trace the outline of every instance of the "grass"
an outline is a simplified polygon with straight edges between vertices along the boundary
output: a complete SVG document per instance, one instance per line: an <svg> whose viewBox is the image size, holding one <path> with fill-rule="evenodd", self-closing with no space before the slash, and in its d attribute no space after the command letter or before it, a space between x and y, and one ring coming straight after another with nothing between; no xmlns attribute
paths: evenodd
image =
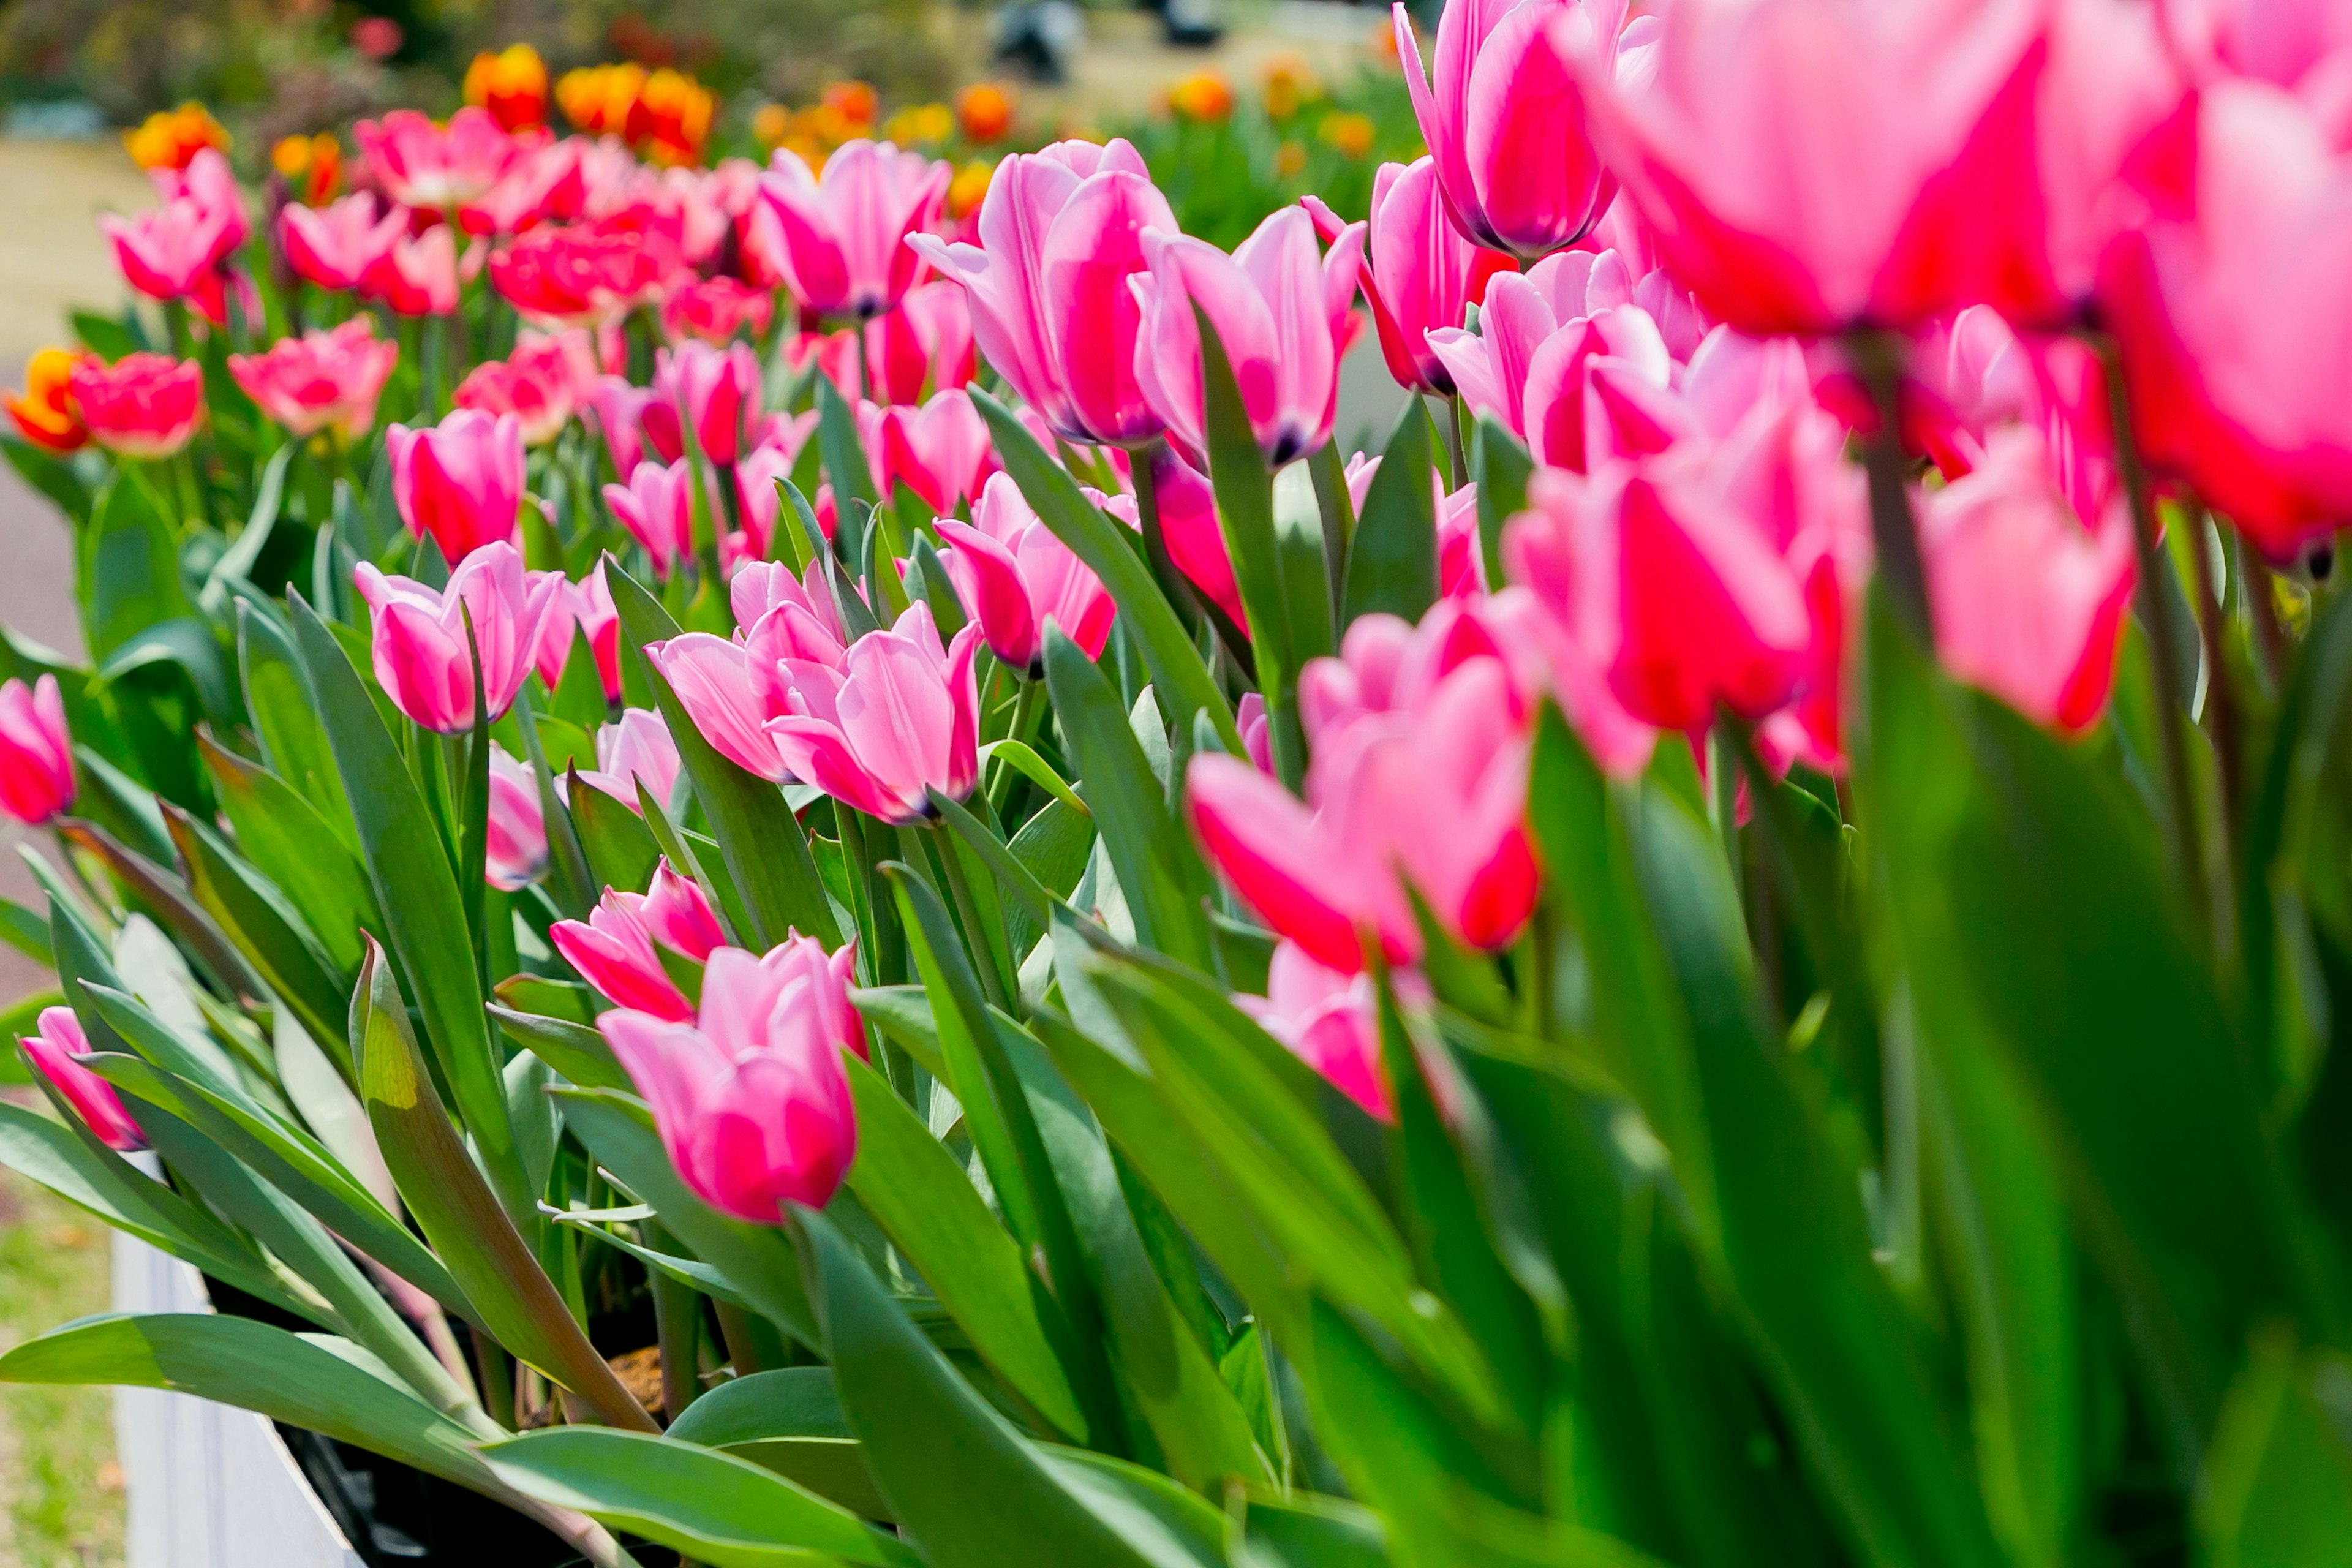
<svg viewBox="0 0 2352 1568"><path fill-rule="evenodd" d="M114 1463L110 1395L107 1390L0 1385L0 1568L96 1568L122 1563L123 1502L120 1473ZM108 1232L105 1226L11 1173L0 1169L0 1351L74 1317L105 1310L108 1298Z"/></svg>

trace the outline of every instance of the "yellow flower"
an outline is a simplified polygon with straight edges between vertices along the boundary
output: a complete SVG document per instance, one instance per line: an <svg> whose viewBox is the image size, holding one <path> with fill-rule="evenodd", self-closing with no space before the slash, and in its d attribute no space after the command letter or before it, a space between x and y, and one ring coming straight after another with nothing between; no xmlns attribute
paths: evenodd
<svg viewBox="0 0 2352 1568"><path fill-rule="evenodd" d="M992 176L992 163L982 160L973 160L958 170L950 185L947 200L950 216L961 219L979 206L988 191Z"/></svg>
<svg viewBox="0 0 2352 1568"><path fill-rule="evenodd" d="M751 117L751 127L755 139L764 147L772 150L783 142L790 131L792 120L791 112L782 105L771 102L761 105Z"/></svg>
<svg viewBox="0 0 2352 1568"><path fill-rule="evenodd" d="M1297 112L1302 103L1320 99L1324 95L1321 84L1301 56L1286 53L1270 61L1265 70L1265 100L1267 115L1274 120L1286 120Z"/></svg>
<svg viewBox="0 0 2352 1568"><path fill-rule="evenodd" d="M549 89L549 76L546 65L536 50L527 43L515 43L499 53L478 52L467 71L463 94L467 104L487 108L502 127L511 132L538 126L544 121Z"/></svg>
<svg viewBox="0 0 2352 1568"><path fill-rule="evenodd" d="M954 132L956 122L952 111L943 103L932 102L902 109L889 117L882 128L883 139L903 146L942 142Z"/></svg>
<svg viewBox="0 0 2352 1568"><path fill-rule="evenodd" d="M200 103L191 100L172 110L160 110L151 115L137 128L124 133L124 143L134 162L142 168L184 169L197 153L207 146L226 152L231 143L227 132Z"/></svg>
<svg viewBox="0 0 2352 1568"><path fill-rule="evenodd" d="M1234 105L1234 94L1229 83L1222 74L1213 70L1203 70L1180 81L1169 90L1170 109L1179 117L1202 122L1222 121L1229 115Z"/></svg>
<svg viewBox="0 0 2352 1568"><path fill-rule="evenodd" d="M1295 140L1288 140L1280 144L1276 151L1275 162L1276 173L1279 178L1287 179L1295 177L1304 171L1307 161L1307 151L1302 143Z"/></svg>

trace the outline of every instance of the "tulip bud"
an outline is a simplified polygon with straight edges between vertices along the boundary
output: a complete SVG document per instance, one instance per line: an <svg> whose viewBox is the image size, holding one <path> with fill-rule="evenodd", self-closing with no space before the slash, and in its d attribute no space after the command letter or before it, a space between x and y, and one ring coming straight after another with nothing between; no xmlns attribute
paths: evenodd
<svg viewBox="0 0 2352 1568"><path fill-rule="evenodd" d="M144 1133L125 1108L114 1087L74 1058L90 1054L90 1047L77 1016L67 1006L43 1008L37 1019L37 1034L20 1038L19 1044L31 1062L96 1137L112 1150L126 1152L146 1148Z"/></svg>
<svg viewBox="0 0 2352 1568"><path fill-rule="evenodd" d="M54 674L43 673L29 688L21 678L0 683L0 812L30 826L48 822L69 807L76 793L70 740L58 682Z"/></svg>

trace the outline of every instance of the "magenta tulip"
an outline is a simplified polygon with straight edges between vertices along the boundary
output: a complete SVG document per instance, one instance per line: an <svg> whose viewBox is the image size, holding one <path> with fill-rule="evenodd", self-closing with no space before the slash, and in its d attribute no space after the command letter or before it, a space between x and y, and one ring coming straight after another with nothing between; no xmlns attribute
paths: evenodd
<svg viewBox="0 0 2352 1568"><path fill-rule="evenodd" d="M382 303L394 314L411 318L450 315L457 310L459 297L458 260L454 234L446 225L438 225L420 236L400 235L373 258L360 279L359 292L362 299Z"/></svg>
<svg viewBox="0 0 2352 1568"><path fill-rule="evenodd" d="M782 243L776 259L791 291L804 307L826 317L864 321L897 306L918 279L921 260L906 244L909 236L929 226L941 207L950 175L950 165L886 143L858 138L830 154L820 177L793 151L779 150L761 184L761 197L780 228Z"/></svg>
<svg viewBox="0 0 2352 1568"><path fill-rule="evenodd" d="M1270 215L1232 256L1192 237L1148 230L1143 240L1152 271L1133 280L1143 307L1142 331L1136 343L1135 369L1146 400L1175 437L1195 453L1205 451L1205 416L1197 305L1217 333L1232 365L1254 433L1269 460L1279 466L1327 444L1336 413L1339 363L1350 342L1363 225L1351 225L1319 256L1313 221L1303 209L1290 205Z"/></svg>
<svg viewBox="0 0 2352 1568"><path fill-rule="evenodd" d="M646 549L656 577L667 580L679 561L692 553L692 476L686 459L681 458L667 466L652 462L638 462L626 485L606 484L603 492L609 510L634 539Z"/></svg>
<svg viewBox="0 0 2352 1568"><path fill-rule="evenodd" d="M542 806L533 770L493 743L488 762L488 805L485 847L485 879L491 888L507 892L516 891L539 878L545 871L549 852Z"/></svg>
<svg viewBox="0 0 2352 1568"><path fill-rule="evenodd" d="M887 497L895 484L903 484L937 514L945 514L979 495L985 480L999 466L986 423L965 391L952 389L938 394L919 408L894 406L884 410L868 404L861 411L861 431L867 442L869 462L878 459L876 486Z"/></svg>
<svg viewBox="0 0 2352 1568"><path fill-rule="evenodd" d="M64 813L76 795L71 741L58 682L54 674L43 673L29 687L21 678L0 682L0 813L28 826L39 826Z"/></svg>
<svg viewBox="0 0 2352 1568"><path fill-rule="evenodd" d="M395 507L414 535L432 538L451 563L459 563L478 548L515 539L525 479L524 443L520 420L513 415L459 409L447 414L437 426L414 430L398 423L387 427L386 443Z"/></svg>
<svg viewBox="0 0 2352 1568"><path fill-rule="evenodd" d="M781 1223L791 1203L820 1207L831 1199L856 1154L855 1110L840 1053L846 1047L840 1019L856 1017L846 998L848 949L828 960L813 938L797 937L762 958L738 948L712 952L704 972L698 1018L691 1024L638 1011L614 1010L598 1021L606 1039L653 1109L656 1127L680 1178L704 1201L740 1220Z"/></svg>
<svg viewBox="0 0 2352 1568"><path fill-rule="evenodd" d="M98 224L111 243L123 279L141 293L162 301L217 300L221 287L217 268L234 247L228 216L183 198L126 218L101 214ZM217 313L213 308L205 310L208 318Z"/></svg>
<svg viewBox="0 0 2352 1568"><path fill-rule="evenodd" d="M124 1107L114 1087L77 1059L92 1052L78 1017L68 1006L49 1006L37 1014L36 1033L18 1041L27 1058L95 1137L110 1148L124 1152L147 1147L142 1130Z"/></svg>
<svg viewBox="0 0 2352 1568"><path fill-rule="evenodd" d="M1097 577L1036 517L1008 474L991 476L967 525L944 516L936 521L940 539L950 547L944 560L960 598L973 610L991 650L1007 665L1042 679L1045 624L1051 618L1090 658L1099 658L1109 633L1117 606Z"/></svg>
<svg viewBox="0 0 2352 1568"><path fill-rule="evenodd" d="M1625 27L1626 0L1467 0L1444 8L1435 42L1433 82L1426 79L1406 6L1398 3L1391 12L1397 47L1423 139L1434 156L1437 181L1459 233L1481 247L1532 258L1572 244L1591 230L1608 205L1615 187L1591 142L1582 100L1594 83L1643 77L1643 50L1620 48L1640 40Z"/></svg>
<svg viewBox="0 0 2352 1568"><path fill-rule="evenodd" d="M1453 373L1427 342L1431 331L1462 328L1467 307L1483 302L1492 277L1516 268L1512 258L1465 240L1447 216L1433 160L1426 156L1409 165L1384 163L1374 180L1361 283L1389 372L1402 387L1444 396L1458 390ZM1333 243L1345 227L1318 198L1306 198L1322 239Z"/></svg>
<svg viewBox="0 0 2352 1568"><path fill-rule="evenodd" d="M927 605L918 602L889 628L869 633L849 645L838 668L807 658L782 660L785 711L764 726L790 774L860 810L891 823L910 823L931 816L929 789L959 800L969 795L977 781L977 697L972 663L982 628L968 625L943 648Z"/></svg>
<svg viewBox="0 0 2352 1568"><path fill-rule="evenodd" d="M670 805L683 764L666 721L656 710L630 708L614 722L601 726L595 738L596 769L579 773L579 781L603 792L635 811L639 805L637 788L640 783L665 809Z"/></svg>
<svg viewBox="0 0 2352 1568"><path fill-rule="evenodd" d="M366 434L373 426L379 396L398 358L397 343L374 338L373 321L361 315L331 330L280 339L266 353L256 356L231 354L227 362L231 375L262 412L299 438L330 429L345 440Z"/></svg>
<svg viewBox="0 0 2352 1568"><path fill-rule="evenodd" d="M1296 942L1278 941L1268 968L1266 996L1235 995L1234 1001L1268 1032L1376 1120L1392 1122L1395 1111L1381 1063L1375 1000L1370 974L1338 971L1318 963Z"/></svg>
<svg viewBox="0 0 2352 1568"><path fill-rule="evenodd" d="M359 193L319 208L290 202L280 209L278 222L280 252L296 276L320 288L339 291L355 290L369 272L407 232L407 214L401 207L381 205L372 194Z"/></svg>
<svg viewBox="0 0 2352 1568"><path fill-rule="evenodd" d="M657 351L653 389L655 396L641 411L641 424L647 438L667 459L675 460L684 450L679 421L692 433L701 454L712 463L731 466L743 449L746 428L758 418L763 393L759 357L751 345L738 342L723 349L692 340L674 350Z"/></svg>
<svg viewBox="0 0 2352 1568"><path fill-rule="evenodd" d="M663 858L645 895L606 889L587 921L562 921L551 926L550 938L558 953L614 1006L646 1012L669 1023L692 1020L695 1011L661 961L657 946L700 965L725 942L715 914L698 884L678 875Z"/></svg>
<svg viewBox="0 0 2352 1568"><path fill-rule="evenodd" d="M654 395L651 389L636 387L621 375L604 374L582 400L589 421L603 437L615 473L632 475L645 454L641 426L642 413Z"/></svg>
<svg viewBox="0 0 2352 1568"><path fill-rule="evenodd" d="M1162 423L1146 400L1134 363L1142 320L1129 281L1149 267L1141 237L1146 229L1175 234L1176 218L1133 147L1121 139L1104 145L1064 141L1034 154L1010 154L998 164L979 212L977 247L917 234L911 242L943 277L962 284L979 351L1057 434L1077 443L1138 445L1160 433Z"/></svg>
<svg viewBox="0 0 2352 1568"><path fill-rule="evenodd" d="M557 611L558 574L526 575L520 552L503 540L486 544L459 563L441 592L405 577L388 576L367 562L356 568L355 584L373 615L373 665L380 685L404 714L426 729L450 733L470 731L476 723L474 663L468 657L467 623L480 657L480 679L492 721L504 714L530 674L542 619Z"/></svg>
<svg viewBox="0 0 2352 1568"><path fill-rule="evenodd" d="M531 144L510 134L485 109L470 107L460 110L442 126L416 110L395 110L377 121L360 121L353 134L377 184L403 205L446 212L483 196Z"/></svg>
<svg viewBox="0 0 2352 1568"><path fill-rule="evenodd" d="M202 421L205 410L202 367L195 360L177 360L163 354L135 353L110 363L88 354L76 361L68 381L72 398L91 437L101 447L121 457L155 461L175 455L186 446Z"/></svg>
<svg viewBox="0 0 2352 1568"><path fill-rule="evenodd" d="M763 558L772 552L775 530L784 504L778 482L791 479L800 452L815 426L817 412L810 409L796 416L772 416L764 426L760 441L737 462L734 472L745 542L753 559ZM796 520L790 525L797 531Z"/></svg>
<svg viewBox="0 0 2352 1568"><path fill-rule="evenodd" d="M551 445L567 426L583 396L592 394L598 381L593 350L584 332L576 331L544 335L526 330L508 360L485 362L471 370L454 391L453 405L493 416L513 415L527 448Z"/></svg>
<svg viewBox="0 0 2352 1568"><path fill-rule="evenodd" d="M1920 536L1940 659L1954 675L1990 691L2040 722L2072 735L2091 727L2104 711L2112 684L2119 639L2136 578L2132 530L2121 499L2088 524L2074 513L2050 470L2039 433L2014 426L1995 434L1977 470L1920 498Z"/></svg>

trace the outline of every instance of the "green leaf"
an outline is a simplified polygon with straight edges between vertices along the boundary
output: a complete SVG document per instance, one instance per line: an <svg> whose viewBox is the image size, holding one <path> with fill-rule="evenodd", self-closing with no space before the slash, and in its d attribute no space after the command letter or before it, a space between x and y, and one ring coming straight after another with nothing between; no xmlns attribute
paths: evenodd
<svg viewBox="0 0 2352 1568"><path fill-rule="evenodd" d="M278 521L289 463L303 443L289 439L279 446L260 472L255 486L255 499L249 517L234 542L221 553L209 573L199 600L208 614L217 614L226 603L231 580L249 580L253 568L271 538Z"/></svg>
<svg viewBox="0 0 2352 1568"><path fill-rule="evenodd" d="M230 942L210 913L196 904L182 879L128 849L101 829L69 818L58 824L59 836L101 860L130 892L156 914L214 973L243 997L259 1000L266 993L266 984L240 952Z"/></svg>
<svg viewBox="0 0 2352 1568"><path fill-rule="evenodd" d="M669 1439L720 1448L784 1476L866 1518L888 1519L888 1510L842 1411L829 1368L793 1367L752 1373L719 1384L700 1397L667 1430Z"/></svg>
<svg viewBox="0 0 2352 1568"><path fill-rule="evenodd" d="M819 411L818 437L825 470L835 497L837 509L845 513L852 498L872 503L877 500L870 468L859 438L854 409L833 385L829 377L820 375L816 381L816 405Z"/></svg>
<svg viewBox="0 0 2352 1568"><path fill-rule="evenodd" d="M919 1568L921 1560L895 1538L866 1525L848 1511L749 1459L660 1436L583 1426L564 1426L530 1433L481 1448L482 1458L498 1476L518 1490L638 1534L719 1568L783 1568L837 1561L891 1568Z"/></svg>
<svg viewBox="0 0 2352 1568"><path fill-rule="evenodd" d="M1526 485L1535 467L1526 448L1499 420L1483 414L1477 423L1472 465L1476 480L1480 545L1487 583L1501 585L1507 579L1499 548L1505 523L1526 506Z"/></svg>
<svg viewBox="0 0 2352 1568"><path fill-rule="evenodd" d="M132 672L158 666L172 666L184 673L205 715L215 724L229 724L238 718L219 640L210 624L195 616L184 615L129 631L100 664L92 678L93 687L111 685Z"/></svg>
<svg viewBox="0 0 2352 1568"><path fill-rule="evenodd" d="M325 731L314 705L310 683L290 639L271 617L254 613L252 606L241 604L238 607L240 661L246 705L268 767L313 805L320 822L344 841L354 857L360 849L359 836Z"/></svg>
<svg viewBox="0 0 2352 1568"><path fill-rule="evenodd" d="M2352 1366L2333 1352L2298 1355L2290 1338L2272 1331L2258 1337L2225 1402L2196 1499L2196 1521L2211 1568L2342 1568L2352 1563Z"/></svg>
<svg viewBox="0 0 2352 1568"><path fill-rule="evenodd" d="M477 1317L510 1352L576 1394L610 1424L653 1431L658 1428L594 1350L480 1172L447 1117L408 1028L404 1005L381 953L371 942L354 1000L352 1033L363 1100L388 1166L409 1210L474 1307Z"/></svg>
<svg viewBox="0 0 2352 1568"><path fill-rule="evenodd" d="M597 1029L570 1020L521 1011L491 1003L487 1011L516 1044L536 1055L569 1080L583 1087L633 1090L633 1084Z"/></svg>
<svg viewBox="0 0 2352 1568"><path fill-rule="evenodd" d="M1428 421L1418 398L1409 398L1391 433L1369 489L1349 556L1342 612L1343 625L1370 613L1389 613L1416 624L1439 595L1439 571L1433 476L1434 469Z"/></svg>
<svg viewBox="0 0 2352 1568"><path fill-rule="evenodd" d="M569 774L565 795L572 822L578 833L591 875L598 888L642 893L649 884L662 852L655 836L636 812L597 787L583 783L575 770Z"/></svg>
<svg viewBox="0 0 2352 1568"><path fill-rule="evenodd" d="M361 931L383 929L363 863L306 797L274 773L234 754L200 731L196 742L241 854L292 901L337 973L348 974L356 969L361 952ZM340 1042L340 1028L313 1037Z"/></svg>
<svg viewBox="0 0 2352 1568"><path fill-rule="evenodd" d="M971 397L988 423L995 447L1024 498L1053 533L1073 551L1109 590L1118 606L1121 623L1140 647L1157 689L1175 722L1189 732L1195 711L1206 711L1233 755L1245 752L1231 709L1126 531L1090 504L1075 479L1056 462L1004 405L985 391L974 387Z"/></svg>
<svg viewBox="0 0 2352 1568"><path fill-rule="evenodd" d="M389 942L467 1130L479 1144L490 1173L513 1205L530 1201L519 1170L497 1055L489 1037L465 901L425 798L330 626L298 598L292 600L299 647L345 791L354 812L377 907L385 918Z"/></svg>
<svg viewBox="0 0 2352 1568"><path fill-rule="evenodd" d="M279 887L237 858L212 830L176 807L166 806L166 817L195 900L214 918L278 998L290 1005L314 1039L335 1040L349 1014L349 988L326 955L321 943Z"/></svg>
<svg viewBox="0 0 2352 1568"><path fill-rule="evenodd" d="M755 928L752 934L762 952L782 942L792 930L815 936L830 950L838 947L844 934L816 871L804 831L776 786L740 769L718 753L703 737L666 680L649 668L647 676L698 801L710 819L730 878L741 894ZM605 569L626 639L638 648L678 634L677 625L646 591L608 557Z"/></svg>
<svg viewBox="0 0 2352 1568"><path fill-rule="evenodd" d="M79 579L83 633L93 658L100 663L150 628L192 614L180 574L178 552L172 522L159 512L142 475L123 468L104 486L80 542Z"/></svg>

